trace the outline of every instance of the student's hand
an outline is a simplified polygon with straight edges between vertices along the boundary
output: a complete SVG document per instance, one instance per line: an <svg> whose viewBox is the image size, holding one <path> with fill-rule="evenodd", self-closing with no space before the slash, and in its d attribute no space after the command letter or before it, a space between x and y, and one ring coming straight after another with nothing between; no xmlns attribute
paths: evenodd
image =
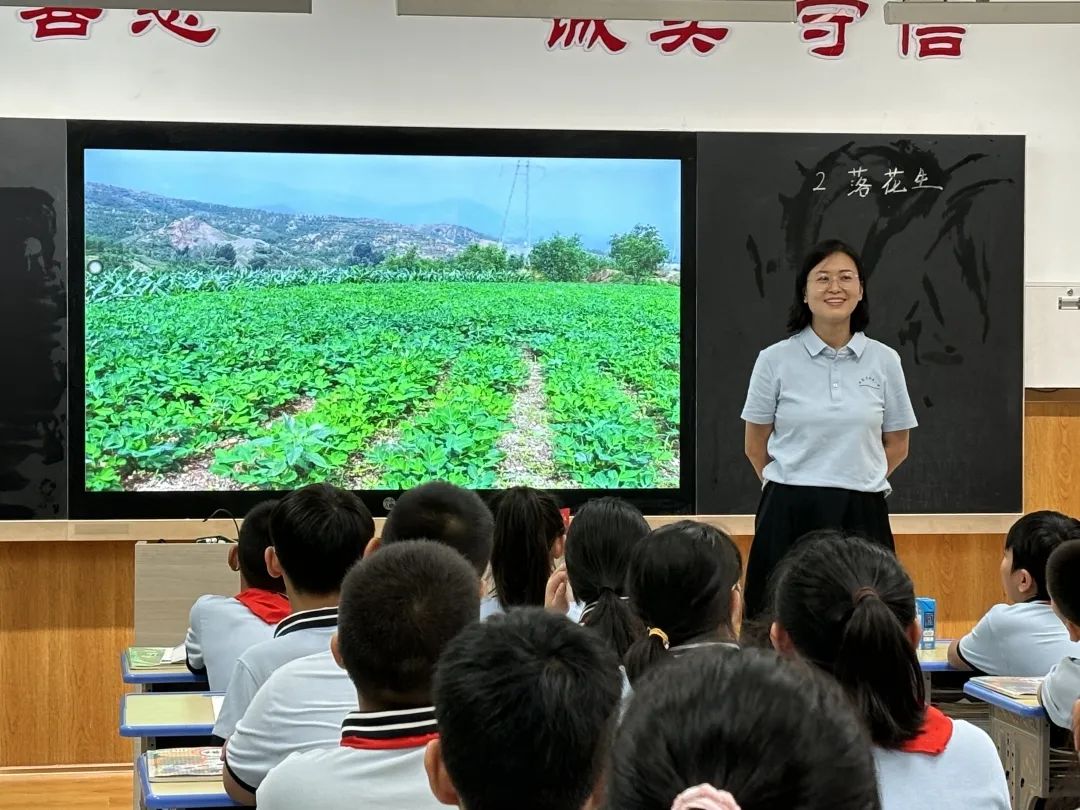
<svg viewBox="0 0 1080 810"><path fill-rule="evenodd" d="M1080 752L1080 700L1077 700L1074 704L1072 712L1072 725L1074 748L1077 752Z"/></svg>
<svg viewBox="0 0 1080 810"><path fill-rule="evenodd" d="M570 605L574 599L565 565L558 568L549 578L545 592L545 607L550 610L564 614L568 612Z"/></svg>

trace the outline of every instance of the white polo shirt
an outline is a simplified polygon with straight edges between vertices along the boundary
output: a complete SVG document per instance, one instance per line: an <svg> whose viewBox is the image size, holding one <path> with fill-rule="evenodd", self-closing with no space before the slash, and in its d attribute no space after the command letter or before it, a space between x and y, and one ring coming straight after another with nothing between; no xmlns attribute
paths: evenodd
<svg viewBox="0 0 1080 810"><path fill-rule="evenodd" d="M984 731L963 720L954 720L952 736L942 754L934 755L882 749L875 746L873 750L883 810L1010 810L1011 806L1005 774L995 745Z"/></svg>
<svg viewBox="0 0 1080 810"><path fill-rule="evenodd" d="M340 743L336 746L292 755L271 771L256 793L259 810L354 810L361 807L370 810L446 810L432 796L423 762L424 746L436 737L434 708L429 707L399 712L353 712L340 727Z"/></svg>
<svg viewBox="0 0 1080 810"><path fill-rule="evenodd" d="M1053 666L1066 657L1080 658L1080 644L1072 643L1062 621L1055 615L1049 601L1030 601L1013 605L1001 604L995 605L985 614L971 631L960 639L958 649L959 656L972 668L987 675L1004 676L1045 677Z"/></svg>
<svg viewBox="0 0 1080 810"><path fill-rule="evenodd" d="M188 631L185 642L188 666L193 672L206 671L210 691L225 691L238 658L249 648L273 637L275 625L265 621L234 597L204 595L195 602L190 611Z"/></svg>
<svg viewBox="0 0 1080 810"><path fill-rule="evenodd" d="M338 608L333 607L295 612L277 625L273 638L255 645L240 656L230 678L223 703L213 730L214 735L226 739L231 736L259 689L276 669L291 660L329 650L330 640L337 628Z"/></svg>
<svg viewBox="0 0 1080 810"><path fill-rule="evenodd" d="M292 753L335 744L340 738L343 718L356 709L358 701L356 690L345 671L336 664L328 650L286 663L277 669L260 688L226 744L226 765L233 777L240 785L253 792L260 786L268 773Z"/></svg>
<svg viewBox="0 0 1080 810"><path fill-rule="evenodd" d="M1080 699L1080 661L1076 658L1064 658L1049 671L1040 688L1039 698L1052 722L1059 727L1070 729L1072 722L1072 712L1075 702Z"/></svg>
<svg viewBox="0 0 1080 810"><path fill-rule="evenodd" d="M480 610L480 620L483 621L495 615L500 615L506 612L499 602L497 596L489 596L481 599ZM584 606L581 602L575 602L570 603L566 616L575 623L579 622Z"/></svg>
<svg viewBox="0 0 1080 810"><path fill-rule="evenodd" d="M434 708L428 707L406 711L350 714L341 727L341 740L339 746L292 754L270 772L256 793L259 810L297 810L301 808L316 810L446 810L431 793L424 765L424 751L427 741L436 738Z"/></svg>
<svg viewBox="0 0 1080 810"><path fill-rule="evenodd" d="M864 492L890 492L882 434L917 427L899 355L887 346L857 331L845 347L834 351L808 326L802 332L760 351L753 370L741 419L754 424L774 425L768 444L770 463L764 468L764 480L786 485L832 487Z"/></svg>

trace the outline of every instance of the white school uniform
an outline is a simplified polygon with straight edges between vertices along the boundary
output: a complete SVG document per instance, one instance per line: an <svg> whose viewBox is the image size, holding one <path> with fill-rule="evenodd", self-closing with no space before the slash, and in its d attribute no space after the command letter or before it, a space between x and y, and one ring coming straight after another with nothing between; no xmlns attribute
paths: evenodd
<svg viewBox="0 0 1080 810"><path fill-rule="evenodd" d="M433 707L419 709L371 713L353 712L341 726L341 740L338 746L293 754L272 770L256 792L259 810L354 810L361 807L370 810L444 810L431 793L424 765L425 742L435 737L436 727Z"/></svg>
<svg viewBox="0 0 1080 810"><path fill-rule="evenodd" d="M298 658L329 650L330 640L337 628L338 608L333 607L295 612L277 625L273 637L250 648L240 656L230 678L223 703L213 730L214 735L226 739L233 734L237 723L244 715L259 689L278 667Z"/></svg>
<svg viewBox="0 0 1080 810"><path fill-rule="evenodd" d="M495 615L500 615L506 612L499 602L498 597L493 595L486 597L481 600L480 611L480 620L483 621ZM584 608L583 604L577 601L570 603L566 616L573 622L578 623Z"/></svg>
<svg viewBox="0 0 1080 810"><path fill-rule="evenodd" d="M980 729L962 720L954 720L952 735L943 753L935 755L888 750L877 747L873 750L883 810L1010 810L1011 806L1005 774L995 746L988 735Z"/></svg>
<svg viewBox="0 0 1080 810"><path fill-rule="evenodd" d="M1080 661L1076 658L1064 658L1050 670L1040 687L1039 698L1052 722L1059 727L1070 729L1072 721L1072 710L1076 701L1080 699Z"/></svg>
<svg viewBox="0 0 1080 810"><path fill-rule="evenodd" d="M276 624L266 622L234 597L204 595L195 602L190 611L189 626L185 642L188 667L195 673L205 670L211 691L225 691L238 658L249 648L273 637Z"/></svg>
<svg viewBox="0 0 1080 810"><path fill-rule="evenodd" d="M235 782L254 793L270 771L292 753L336 744L340 740L343 718L357 708L357 692L346 672L338 666L329 650L286 663L277 669L260 688L226 744L226 765Z"/></svg>
<svg viewBox="0 0 1080 810"><path fill-rule="evenodd" d="M1029 601L1012 605L998 604L991 608L968 634L962 637L958 646L958 654L971 668L988 675L1003 676L1044 677L1056 663L1066 657L1080 657L1080 644L1071 642L1067 631L1048 603L1043 601Z"/></svg>

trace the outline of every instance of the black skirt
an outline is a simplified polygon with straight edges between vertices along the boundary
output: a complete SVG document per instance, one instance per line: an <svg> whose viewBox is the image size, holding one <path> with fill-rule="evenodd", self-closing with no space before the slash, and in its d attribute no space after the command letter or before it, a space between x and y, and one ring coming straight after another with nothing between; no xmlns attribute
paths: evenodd
<svg viewBox="0 0 1080 810"><path fill-rule="evenodd" d="M784 485L768 481L762 493L755 522L755 535L750 551L745 584L745 616L749 619L759 618L767 605L769 580L778 564L799 538L811 531L834 529L861 536L894 551L895 547L884 493L869 493L836 488Z"/></svg>

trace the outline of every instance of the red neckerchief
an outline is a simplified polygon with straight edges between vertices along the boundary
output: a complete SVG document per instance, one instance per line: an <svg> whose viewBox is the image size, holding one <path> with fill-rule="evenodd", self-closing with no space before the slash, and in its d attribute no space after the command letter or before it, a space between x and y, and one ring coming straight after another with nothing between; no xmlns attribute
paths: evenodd
<svg viewBox="0 0 1080 810"><path fill-rule="evenodd" d="M932 706L927 706L924 723L918 735L900 746L899 750L910 753L919 753L937 756L945 751L953 732L953 721L938 709Z"/></svg>
<svg viewBox="0 0 1080 810"><path fill-rule="evenodd" d="M359 736L344 736L341 741L340 746L363 750L397 750L423 747L432 740L438 739L438 732L433 732L419 735L386 739L376 739Z"/></svg>
<svg viewBox="0 0 1080 810"><path fill-rule="evenodd" d="M234 597L237 600L267 624L276 624L291 614L290 603L284 594L257 588L248 588Z"/></svg>

